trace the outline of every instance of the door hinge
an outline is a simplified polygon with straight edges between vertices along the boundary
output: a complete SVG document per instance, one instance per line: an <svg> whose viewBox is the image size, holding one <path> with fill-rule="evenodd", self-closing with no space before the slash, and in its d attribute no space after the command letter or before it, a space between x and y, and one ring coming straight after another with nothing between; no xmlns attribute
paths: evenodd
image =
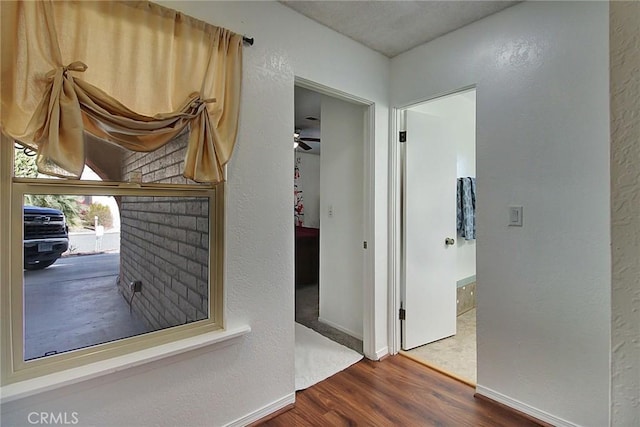
<svg viewBox="0 0 640 427"><path fill-rule="evenodd" d="M406 310L404 308L400 308L399 311L399 319L401 320L405 320L406 318Z"/></svg>
<svg viewBox="0 0 640 427"><path fill-rule="evenodd" d="M406 142L407 131L400 131L399 134L399 142L403 143Z"/></svg>
<svg viewBox="0 0 640 427"><path fill-rule="evenodd" d="M363 244L363 248L366 249L367 249L368 246L367 241L364 241Z"/></svg>

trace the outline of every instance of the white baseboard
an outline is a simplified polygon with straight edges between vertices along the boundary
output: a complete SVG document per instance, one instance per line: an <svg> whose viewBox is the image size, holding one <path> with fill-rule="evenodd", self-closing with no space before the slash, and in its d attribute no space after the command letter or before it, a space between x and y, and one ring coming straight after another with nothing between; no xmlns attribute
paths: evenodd
<svg viewBox="0 0 640 427"><path fill-rule="evenodd" d="M376 354L375 352L377 359L375 360L379 360L383 357L389 354L389 351L388 347L385 346L385 347L381 349L376 351Z"/></svg>
<svg viewBox="0 0 640 427"><path fill-rule="evenodd" d="M265 417L291 404L295 403L295 392L283 397L263 407L240 418L226 425L228 427L244 427Z"/></svg>
<svg viewBox="0 0 640 427"><path fill-rule="evenodd" d="M327 320L319 316L318 321L334 328L360 340L364 340L362 334L358 334L343 327L333 322Z"/></svg>
<svg viewBox="0 0 640 427"><path fill-rule="evenodd" d="M523 413L531 416L537 419L558 427L578 427L578 425L555 416L519 401L511 398L500 393L477 384L476 389L476 393L491 399Z"/></svg>

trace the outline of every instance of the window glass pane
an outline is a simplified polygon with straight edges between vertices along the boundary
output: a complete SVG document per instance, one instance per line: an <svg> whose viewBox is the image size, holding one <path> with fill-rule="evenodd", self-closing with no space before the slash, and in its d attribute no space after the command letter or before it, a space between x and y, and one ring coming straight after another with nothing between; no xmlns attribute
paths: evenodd
<svg viewBox="0 0 640 427"><path fill-rule="evenodd" d="M118 146L87 135L85 139L85 150L86 159L85 168L81 179L114 182L126 182L130 181L145 183L179 184L200 185L200 184L182 177L189 134L185 132L175 138L164 146L152 152L135 152L124 149ZM14 151L14 176L22 178L51 178L53 177L38 173L35 161L35 152L16 143L16 147Z"/></svg>
<svg viewBox="0 0 640 427"><path fill-rule="evenodd" d="M29 194L25 196L23 212L24 271L23 277L24 315L24 360L30 360L209 318L209 197L114 196Z"/></svg>

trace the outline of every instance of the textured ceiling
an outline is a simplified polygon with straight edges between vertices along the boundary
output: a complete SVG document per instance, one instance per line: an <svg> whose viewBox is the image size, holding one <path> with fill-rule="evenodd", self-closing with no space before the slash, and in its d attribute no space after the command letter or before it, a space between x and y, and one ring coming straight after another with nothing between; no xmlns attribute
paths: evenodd
<svg viewBox="0 0 640 427"><path fill-rule="evenodd" d="M401 1L280 1L285 5L312 19L381 53L388 57L392 57L419 45L520 2L517 1Z"/></svg>

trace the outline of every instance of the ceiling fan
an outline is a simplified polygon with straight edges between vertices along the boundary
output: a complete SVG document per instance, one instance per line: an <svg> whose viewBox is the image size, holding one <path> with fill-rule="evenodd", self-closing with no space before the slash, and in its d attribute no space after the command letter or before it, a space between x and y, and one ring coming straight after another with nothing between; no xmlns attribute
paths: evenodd
<svg viewBox="0 0 640 427"><path fill-rule="evenodd" d="M307 142L320 142L320 138L308 137L301 137L300 135L300 131L301 130L297 129L294 132L294 149L297 149L299 147L306 151L310 150L313 148L311 146L306 143Z"/></svg>

